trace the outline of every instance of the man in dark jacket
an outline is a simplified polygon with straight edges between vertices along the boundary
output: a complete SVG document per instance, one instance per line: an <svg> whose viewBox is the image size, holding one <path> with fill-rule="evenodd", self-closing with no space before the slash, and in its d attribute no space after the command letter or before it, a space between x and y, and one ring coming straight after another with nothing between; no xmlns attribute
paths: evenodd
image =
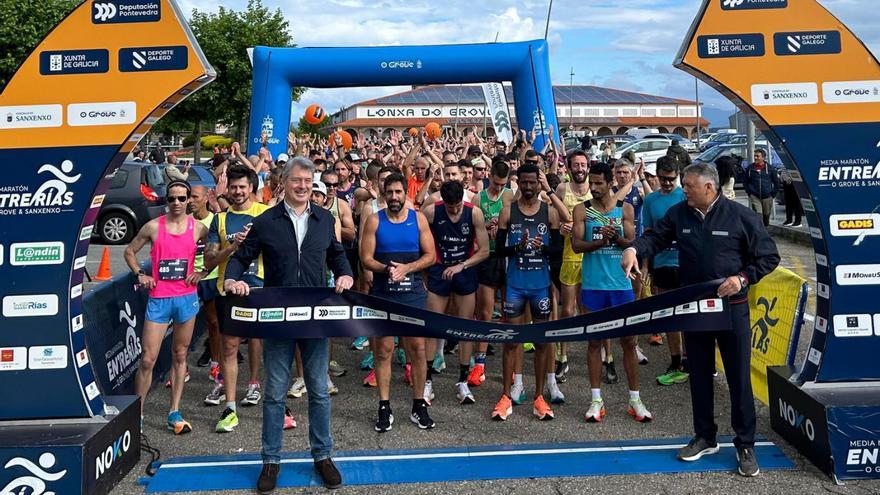
<svg viewBox="0 0 880 495"><path fill-rule="evenodd" d="M737 435L733 442L737 448L738 470L742 476L756 476L759 470L754 451L754 440L756 421L750 374L751 338L748 297L748 286L757 282L776 268L780 258L775 244L757 217L745 207L720 195L718 173L711 164L696 164L685 169L682 182L687 201L673 205L659 222L624 251L621 265L629 276L639 272L639 262L649 259L677 242L680 266L689 268L680 272L681 286L724 278L717 292L719 297L729 296L733 330L723 332L685 332L684 338L687 351L695 437L679 451L678 458L684 461L694 461L705 455L717 453L719 449L716 439L717 427L714 421L714 386L713 375L716 341L721 354L731 399L731 423Z"/></svg>
<svg viewBox="0 0 880 495"><path fill-rule="evenodd" d="M743 172L743 182L744 188L749 198L749 204L752 210L762 215L764 225L768 226L775 196L777 194L779 181L776 169L766 162L766 152L762 149L756 149L754 153L754 162Z"/></svg>
<svg viewBox="0 0 880 495"><path fill-rule="evenodd" d="M688 152L680 145L680 140L673 138L671 142L671 146L667 150L667 156L671 156L677 160L682 170L693 163Z"/></svg>
<svg viewBox="0 0 880 495"><path fill-rule="evenodd" d="M352 270L335 233L335 220L328 210L311 206L310 198L314 173L314 163L303 157L296 157L287 164L282 173L285 200L255 219L245 241L230 259L225 274L224 289L228 294L248 295L249 286L238 279L254 259L263 255L265 287L291 286L296 287L326 287L324 267L329 265L334 275L337 293L353 286ZM263 409L262 444L263 468L256 487L260 493L269 493L275 488L279 472L285 400L296 343L300 347L309 399L309 435L315 468L326 487L335 488L342 484L341 476L331 459L332 441L330 429L330 399L327 387L329 352L329 339L303 339L299 341L264 338L265 399Z"/></svg>

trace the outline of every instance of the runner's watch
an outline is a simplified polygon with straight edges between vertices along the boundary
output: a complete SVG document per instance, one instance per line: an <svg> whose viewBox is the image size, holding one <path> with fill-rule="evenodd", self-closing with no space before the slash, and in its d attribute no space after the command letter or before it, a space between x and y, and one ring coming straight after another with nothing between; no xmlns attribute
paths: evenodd
<svg viewBox="0 0 880 495"><path fill-rule="evenodd" d="M746 288L748 285L748 279L744 276L740 274L737 274L738 278L741 284L741 288Z"/></svg>

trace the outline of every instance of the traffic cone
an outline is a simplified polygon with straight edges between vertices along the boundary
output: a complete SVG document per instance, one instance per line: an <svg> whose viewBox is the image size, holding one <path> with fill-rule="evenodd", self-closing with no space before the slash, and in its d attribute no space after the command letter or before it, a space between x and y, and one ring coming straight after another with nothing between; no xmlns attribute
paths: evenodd
<svg viewBox="0 0 880 495"><path fill-rule="evenodd" d="M109 250L106 246L104 249L97 276L94 277L94 280L101 281L108 281L112 278L110 266L110 259Z"/></svg>

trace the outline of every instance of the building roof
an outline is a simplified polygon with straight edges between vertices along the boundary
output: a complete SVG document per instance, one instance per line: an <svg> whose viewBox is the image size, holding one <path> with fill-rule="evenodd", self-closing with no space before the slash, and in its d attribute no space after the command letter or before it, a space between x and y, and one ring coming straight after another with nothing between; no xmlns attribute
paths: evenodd
<svg viewBox="0 0 880 495"><path fill-rule="evenodd" d="M694 101L633 92L588 85L577 85L571 86L566 85L553 87L556 105L583 104L686 104L695 105ZM484 104L484 98L481 86L469 85L432 85L417 88L399 93L361 102L353 106L363 105L406 104ZM514 103L512 87L505 85L505 92L508 103Z"/></svg>
<svg viewBox="0 0 880 495"><path fill-rule="evenodd" d="M330 125L330 127L350 128L371 127L421 127L430 122L435 122L441 125L482 125L486 119L477 117L455 118L443 118L385 118L381 119L367 118L356 118ZM662 126L669 128L679 126L686 127L695 125L695 118L668 117L598 117L580 118L576 117L574 121L578 127L586 126L585 119L592 128L605 125L616 126L649 126L653 127ZM560 127L565 127L572 121L567 117L558 117ZM701 127L708 127L709 121L701 117L700 122ZM515 125L516 121L514 114L513 119Z"/></svg>

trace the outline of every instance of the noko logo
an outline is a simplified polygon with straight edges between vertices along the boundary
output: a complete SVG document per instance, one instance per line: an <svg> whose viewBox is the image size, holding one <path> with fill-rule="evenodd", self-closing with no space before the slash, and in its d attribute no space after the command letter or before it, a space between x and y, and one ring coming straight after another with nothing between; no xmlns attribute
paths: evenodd
<svg viewBox="0 0 880 495"><path fill-rule="evenodd" d="M64 263L64 244L59 241L53 241L51 242L13 243L10 248L11 254L10 265L17 266L52 265Z"/></svg>
<svg viewBox="0 0 880 495"><path fill-rule="evenodd" d="M11 480L0 492L4 494L16 495L54 495L55 492L46 490L48 482L60 481L67 473L66 469L53 472L48 470L55 467L57 461L55 455L50 452L45 452L39 456L37 465L25 457L14 457L4 464L4 470L10 470L17 467L26 469L28 474Z"/></svg>
<svg viewBox="0 0 880 495"><path fill-rule="evenodd" d="M99 479L102 474L113 465L115 461L119 459L130 449L131 443L131 432L127 430L95 458L95 480Z"/></svg>
<svg viewBox="0 0 880 495"><path fill-rule="evenodd" d="M779 400L779 406L780 416L791 426L802 433L812 442L815 438L815 428L812 421L804 415L795 410L795 409L781 398Z"/></svg>

